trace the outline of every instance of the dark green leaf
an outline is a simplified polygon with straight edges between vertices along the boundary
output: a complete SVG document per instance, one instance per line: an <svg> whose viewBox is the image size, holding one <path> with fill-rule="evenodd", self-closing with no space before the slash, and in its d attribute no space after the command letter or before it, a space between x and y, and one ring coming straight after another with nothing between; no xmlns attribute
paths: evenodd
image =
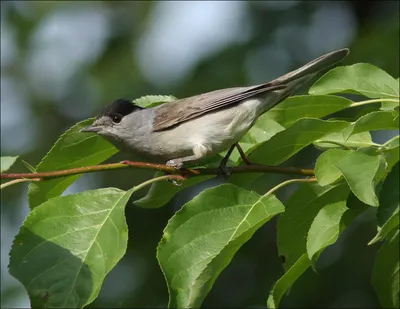
<svg viewBox="0 0 400 309"><path fill-rule="evenodd" d="M353 151L349 150L337 149L329 149L321 154L318 158L316 162L315 169L315 175L319 184L323 186L329 185L339 179L342 175L341 171L334 165L341 160L348 154Z"/></svg>
<svg viewBox="0 0 400 309"><path fill-rule="evenodd" d="M335 93L351 93L360 94L370 98L399 97L399 83L391 76L384 71L370 64L364 63L360 63L349 66L343 66L335 68L324 75L309 89L309 94L320 95Z"/></svg>
<svg viewBox="0 0 400 309"><path fill-rule="evenodd" d="M260 227L277 214L283 212L284 208L280 201L274 196L262 196L229 184L225 184L214 188L208 189L183 206L169 222L165 230L157 251L157 257L166 279L170 295L169 306L182 308L193 307L199 307L211 288L218 275L230 262L236 252L254 233Z"/></svg>
<svg viewBox="0 0 400 309"><path fill-rule="evenodd" d="M371 155L361 151L354 151L343 158L336 166L339 169L346 180L355 196L367 205L376 206L380 205L375 193L375 185L374 180L380 164L380 156L376 155Z"/></svg>
<svg viewBox="0 0 400 309"><path fill-rule="evenodd" d="M79 133L80 129L91 124L94 119L89 119L76 124L64 133L57 141L52 148L42 160L36 168L37 172L54 171L99 164L100 163L110 157L118 151L114 146L99 135L88 133ZM29 186L28 198L31 209L32 209L51 198L59 196L77 179L82 175L74 175L65 177L38 182L31 182Z"/></svg>
<svg viewBox="0 0 400 309"><path fill-rule="evenodd" d="M400 197L399 190L400 184L399 177L400 173L399 166L398 162L392 169L391 171L384 181L384 182L379 195L379 207L377 211L377 220L379 226L383 226L387 221L392 216L395 211L399 209L400 205L399 201Z"/></svg>
<svg viewBox="0 0 400 309"><path fill-rule="evenodd" d="M36 173L36 169L31 165L27 162L23 160L21 160L22 162L29 171L33 173Z"/></svg>
<svg viewBox="0 0 400 309"><path fill-rule="evenodd" d="M173 96L169 95L147 95L134 100L133 103L138 106L145 108L149 108L153 107L169 102L176 100L177 99Z"/></svg>
<svg viewBox="0 0 400 309"><path fill-rule="evenodd" d="M306 254L302 254L299 258L285 273L275 284L269 295L267 302L267 308L278 308L281 300L285 294L289 289L302 274L310 267L311 263Z"/></svg>
<svg viewBox="0 0 400 309"><path fill-rule="evenodd" d="M276 121L285 127L288 127L301 118L321 118L349 107L353 102L345 98L331 95L319 95L313 96L306 95L302 96L296 96L290 97L283 102L279 104L265 114L270 118Z"/></svg>
<svg viewBox="0 0 400 309"><path fill-rule="evenodd" d="M107 188L54 198L45 202L31 211L14 241L10 254L9 272L22 283L28 292L33 308L63 307L68 308L80 308L92 302L97 296L107 273L112 269L125 253L127 244L128 232L124 214L124 208L133 190L127 192L111 188Z"/></svg>
<svg viewBox="0 0 400 309"><path fill-rule="evenodd" d="M400 304L399 303L400 273L399 258L399 230L397 230L393 237L385 242L377 253L372 273L372 285L374 286L379 302L383 308L399 308Z"/></svg>
<svg viewBox="0 0 400 309"><path fill-rule="evenodd" d="M1 157L0 166L1 166L0 171L2 173L8 170L15 162L18 158L18 156L13 156L15 157L9 156L3 156Z"/></svg>

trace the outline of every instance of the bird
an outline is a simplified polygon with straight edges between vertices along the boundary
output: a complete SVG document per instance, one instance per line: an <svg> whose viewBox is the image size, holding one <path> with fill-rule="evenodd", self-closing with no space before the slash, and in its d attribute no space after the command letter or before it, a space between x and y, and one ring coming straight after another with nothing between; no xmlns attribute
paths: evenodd
<svg viewBox="0 0 400 309"><path fill-rule="evenodd" d="M236 87L216 90L176 100L149 108L143 108L134 104L129 99L118 99L103 108L92 124L81 129L80 132L90 132L100 135L109 141L119 150L140 155L146 158L150 163L161 163L174 167L178 170L187 165L197 164L204 159L229 149L220 166L225 167L231 152L237 146L243 159L247 162L245 156L238 143L241 138L254 124L260 116L287 98L303 83L342 60L348 55L350 49L344 48L323 55L297 69L269 82L252 86Z"/></svg>

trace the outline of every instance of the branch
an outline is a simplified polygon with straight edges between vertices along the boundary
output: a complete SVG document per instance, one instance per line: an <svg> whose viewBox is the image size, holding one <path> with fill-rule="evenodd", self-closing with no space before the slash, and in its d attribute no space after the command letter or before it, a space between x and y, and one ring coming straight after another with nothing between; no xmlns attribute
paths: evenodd
<svg viewBox="0 0 400 309"><path fill-rule="evenodd" d="M38 179L42 180L62 177L85 173L120 169L132 167L143 169L148 169L158 171L162 171L173 174L181 174L186 177L190 177L208 175L215 175L224 174L220 168L206 168L184 169L178 170L173 167L162 164L156 164L141 162L123 161L119 163L102 164L56 171L29 173L12 173L0 174L0 179ZM310 176L314 176L314 169L308 169L288 167L277 167L264 165L253 164L247 165L231 167L227 167L227 173L264 173L287 174Z"/></svg>

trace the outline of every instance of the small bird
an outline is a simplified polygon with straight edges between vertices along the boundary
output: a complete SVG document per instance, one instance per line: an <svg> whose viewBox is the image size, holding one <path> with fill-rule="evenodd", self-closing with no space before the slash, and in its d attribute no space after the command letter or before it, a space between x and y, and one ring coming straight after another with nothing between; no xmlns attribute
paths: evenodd
<svg viewBox="0 0 400 309"><path fill-rule="evenodd" d="M324 55L295 70L267 83L251 86L222 89L177 100L150 108L142 108L125 99L119 99L106 106L92 124L80 130L82 132L95 132L110 141L114 146L123 151L132 152L145 157L151 162L158 163L164 163L179 169L185 164L194 164L207 157L212 156L229 148L228 154L220 165L225 166L229 156L235 146L240 148L237 142L253 125L260 116L292 94L293 90L321 71L326 69L345 58L350 51L345 48Z"/></svg>

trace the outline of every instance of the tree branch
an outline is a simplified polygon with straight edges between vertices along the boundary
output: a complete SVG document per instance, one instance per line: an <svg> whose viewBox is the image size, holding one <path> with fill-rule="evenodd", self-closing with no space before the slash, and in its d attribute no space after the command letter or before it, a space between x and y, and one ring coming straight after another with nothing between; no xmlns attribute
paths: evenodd
<svg viewBox="0 0 400 309"><path fill-rule="evenodd" d="M148 169L158 171L162 171L173 174L181 174L186 177L200 176L205 175L216 175L223 174L222 170L218 168L204 168L184 169L178 170L173 167L162 164L156 164L141 162L123 161L119 163L102 164L56 171L29 173L10 173L0 174L0 179L37 179L44 180L86 173L127 168L131 167L143 169ZM254 164L250 165L247 165L231 167L227 167L228 173L264 173L287 174L310 176L314 176L314 169L308 169L289 167L279 167Z"/></svg>

